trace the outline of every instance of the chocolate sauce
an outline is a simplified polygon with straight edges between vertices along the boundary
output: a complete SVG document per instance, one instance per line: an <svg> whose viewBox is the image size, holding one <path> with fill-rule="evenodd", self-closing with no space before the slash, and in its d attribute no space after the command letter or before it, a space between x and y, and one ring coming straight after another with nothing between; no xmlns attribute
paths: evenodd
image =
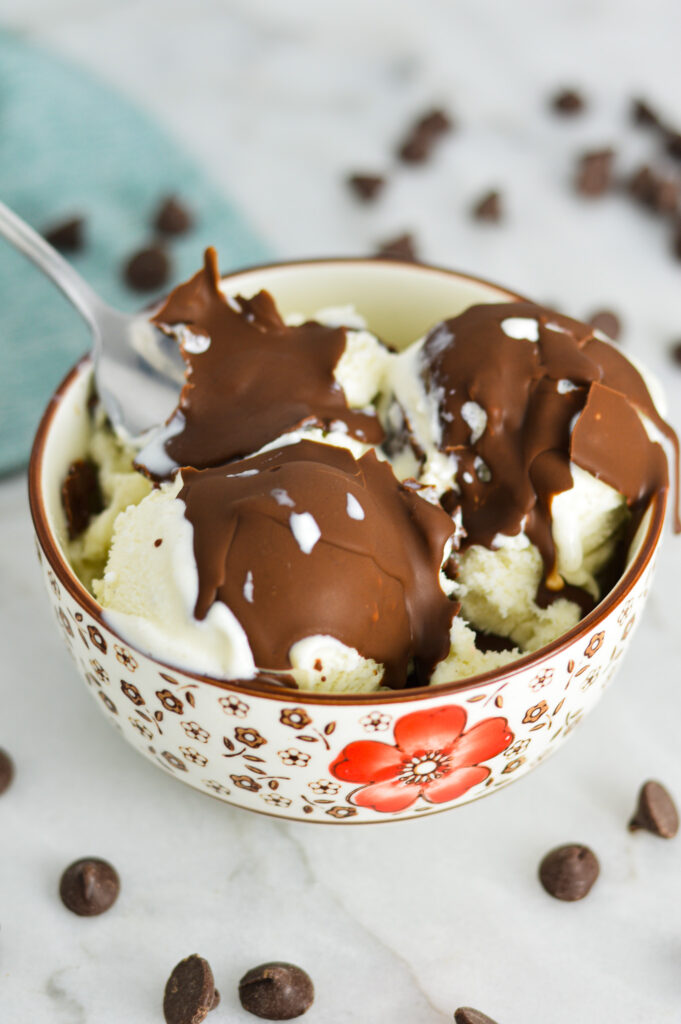
<svg viewBox="0 0 681 1024"><path fill-rule="evenodd" d="M431 393L439 396L442 450L455 453L458 461L457 482L459 487L466 547L477 543L490 548L497 533L514 535L523 530L541 552L544 565L542 596L546 601L546 589L565 593L563 581L555 570L555 550L551 529L551 501L555 495L572 487L571 461L623 493L631 510L639 510L668 485L667 459L661 445L650 439L637 412L644 413L674 447L678 482L679 440L659 415L641 375L615 347L594 337L592 327L528 302L477 305L432 329L423 349L423 377ZM476 402L487 414L486 428L474 443L462 409L466 402ZM680 529L677 486L676 529Z"/></svg>
<svg viewBox="0 0 681 1024"><path fill-rule="evenodd" d="M398 482L388 463L379 461L372 450L358 461L345 449L303 440L219 468L182 470L184 485L179 494L194 530L194 549L199 575L199 593L194 615L202 620L215 600L221 600L233 611L247 634L256 664L267 670L290 669L290 646L311 635L329 635L385 666L383 685L404 688L412 660L418 681L425 684L433 667L449 651L449 626L459 606L443 593L438 579L446 542L453 532L453 523L445 511Z"/></svg>
<svg viewBox="0 0 681 1024"><path fill-rule="evenodd" d="M219 286L220 277L215 249L205 251L205 266L192 279L174 290L152 320L167 329L186 324L193 334L180 343L187 366L187 380L180 397L181 431L165 439L164 448L176 466L209 467L251 454L283 433L304 423L329 428L336 420L344 424L351 435L369 443L380 443L384 435L375 413L349 409L342 389L332 374L345 348L346 328L333 328L310 321L299 326L285 326L269 293L262 291L250 299L225 297Z"/></svg>

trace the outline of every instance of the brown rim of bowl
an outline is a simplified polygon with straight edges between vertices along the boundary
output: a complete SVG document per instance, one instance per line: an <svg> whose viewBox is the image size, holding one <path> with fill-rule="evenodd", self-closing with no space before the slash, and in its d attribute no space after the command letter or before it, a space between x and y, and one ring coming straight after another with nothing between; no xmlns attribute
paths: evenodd
<svg viewBox="0 0 681 1024"><path fill-rule="evenodd" d="M252 696L268 696L287 703L296 698L310 704L339 705L393 704L462 693L493 683L506 683L520 670L533 665L538 666L588 633L631 591L652 558L661 534L666 508L666 493L655 495L651 501L652 512L646 536L636 557L617 583L598 605L573 627L555 641L500 668L446 684L355 694L339 694L300 690L264 683L255 685L210 677L165 662L137 648L104 621L101 607L84 587L60 553L49 526L39 486L45 442L55 411L74 380L92 360L86 353L68 373L50 400L38 427L33 445L28 469L29 503L34 526L41 545L59 580L74 600L84 608L92 618L127 645L170 672L179 672L198 681L218 688ZM335 263L399 265L431 273L435 272L494 288L513 301L527 301L524 297L485 279L445 268L391 259L342 257L299 260L251 266L223 275L223 281L253 272Z"/></svg>

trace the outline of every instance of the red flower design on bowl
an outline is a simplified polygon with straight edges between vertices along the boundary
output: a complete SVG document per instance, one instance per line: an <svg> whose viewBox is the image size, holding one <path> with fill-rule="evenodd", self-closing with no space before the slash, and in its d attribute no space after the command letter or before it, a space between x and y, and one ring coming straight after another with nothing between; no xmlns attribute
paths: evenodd
<svg viewBox="0 0 681 1024"><path fill-rule="evenodd" d="M401 717L394 726L395 746L369 739L349 743L330 766L331 773L341 781L363 783L350 797L351 803L386 813L403 811L421 797L430 803L440 804L456 799L490 775L490 769L480 763L501 754L512 742L515 737L508 727L507 719L499 717L485 719L464 732L467 716L464 708L449 705L429 710L415 712Z"/></svg>

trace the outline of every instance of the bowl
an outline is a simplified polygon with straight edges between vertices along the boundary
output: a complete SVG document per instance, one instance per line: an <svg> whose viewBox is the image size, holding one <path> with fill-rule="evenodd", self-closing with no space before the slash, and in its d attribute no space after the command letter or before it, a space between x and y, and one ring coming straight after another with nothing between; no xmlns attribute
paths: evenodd
<svg viewBox="0 0 681 1024"><path fill-rule="evenodd" d="M92 386L92 363L87 356L70 372L50 402L38 429L30 463L29 492L40 563L57 624L85 685L103 714L141 754L181 781L230 804L283 818L337 824L356 824L415 818L445 810L497 791L525 775L563 743L609 685L629 643L650 586L664 518L665 496L656 496L641 523L623 576L596 608L558 640L504 668L445 685L359 695L328 695L213 679L168 665L135 648L105 623L101 608L70 570L64 551L66 528L59 490L69 463L85 454L89 429L87 405ZM405 345L439 321L477 302L515 300L519 296L483 280L447 270L392 261L351 259L285 263L229 274L224 280L225 291L249 296L261 288L271 290L284 314L295 311L310 314L325 306L354 305L376 333L397 347Z"/></svg>

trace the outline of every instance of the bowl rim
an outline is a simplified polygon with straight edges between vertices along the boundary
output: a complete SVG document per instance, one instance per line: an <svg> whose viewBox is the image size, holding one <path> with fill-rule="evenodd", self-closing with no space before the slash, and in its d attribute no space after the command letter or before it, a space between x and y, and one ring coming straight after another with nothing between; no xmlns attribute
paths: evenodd
<svg viewBox="0 0 681 1024"><path fill-rule="evenodd" d="M74 600L98 623L122 642L170 673L178 673L219 689L253 697L269 697L287 704L297 699L304 703L332 706L408 703L432 698L456 695L494 683L506 683L520 671L532 666L539 666L591 632L631 591L649 564L659 543L664 522L667 492L654 494L650 507L652 512L640 550L615 585L597 605L573 627L549 644L504 666L448 683L395 690L348 694L300 690L268 683L219 679L168 663L140 649L124 637L104 619L102 607L86 589L61 554L49 524L40 485L45 444L56 410L74 382L93 363L89 351L71 368L50 399L38 426L32 448L28 470L29 505L38 540L56 577ZM253 265L221 275L222 282L254 272L334 264L402 266L414 272L436 273L490 287L504 294L511 301L528 301L525 297L485 278L448 268L387 258L363 257L323 257Z"/></svg>

